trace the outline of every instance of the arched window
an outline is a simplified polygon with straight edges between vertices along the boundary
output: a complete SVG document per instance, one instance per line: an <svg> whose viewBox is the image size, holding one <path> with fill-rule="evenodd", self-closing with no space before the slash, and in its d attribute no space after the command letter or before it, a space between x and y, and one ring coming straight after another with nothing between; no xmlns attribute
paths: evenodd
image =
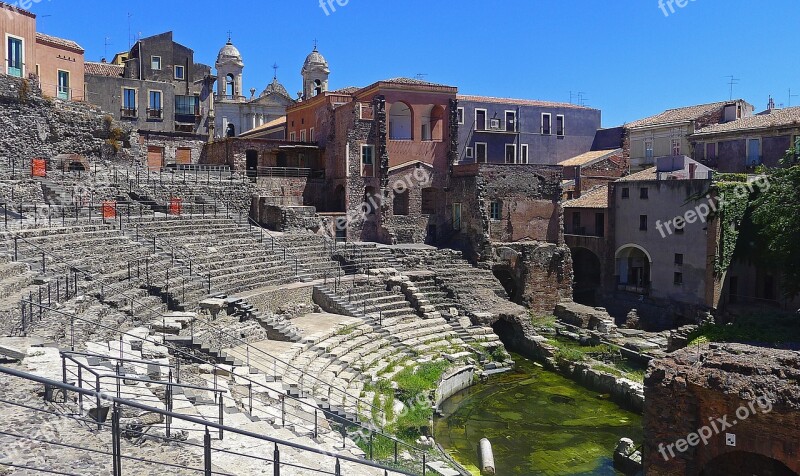
<svg viewBox="0 0 800 476"><path fill-rule="evenodd" d="M233 74L227 74L225 82L225 95L229 98L234 98L236 94L236 88L235 79Z"/></svg>
<svg viewBox="0 0 800 476"><path fill-rule="evenodd" d="M322 85L321 81L318 79L313 81L314 89L313 96L317 96L321 94L322 92Z"/></svg>
<svg viewBox="0 0 800 476"><path fill-rule="evenodd" d="M407 104L402 102L397 102L391 106L389 114L389 134L391 140L413 140L413 116L411 107Z"/></svg>

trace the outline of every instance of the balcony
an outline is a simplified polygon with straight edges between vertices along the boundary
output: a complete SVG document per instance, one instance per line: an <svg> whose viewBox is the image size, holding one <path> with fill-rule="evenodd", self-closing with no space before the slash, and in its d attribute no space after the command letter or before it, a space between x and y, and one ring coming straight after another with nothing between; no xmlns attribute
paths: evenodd
<svg viewBox="0 0 800 476"><path fill-rule="evenodd" d="M158 108L158 109L147 108L147 118L153 120L162 120L163 118L163 109Z"/></svg>
<svg viewBox="0 0 800 476"><path fill-rule="evenodd" d="M122 108L121 111L121 117L124 118L132 118L134 119L138 117L137 110L138 109L132 108Z"/></svg>

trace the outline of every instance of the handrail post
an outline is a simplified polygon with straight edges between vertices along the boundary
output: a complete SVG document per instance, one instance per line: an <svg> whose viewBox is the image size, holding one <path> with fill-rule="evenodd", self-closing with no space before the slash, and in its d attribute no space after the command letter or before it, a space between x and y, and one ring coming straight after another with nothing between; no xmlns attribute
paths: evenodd
<svg viewBox="0 0 800 476"><path fill-rule="evenodd" d="M341 466L339 458L337 456L336 461L335 472L335 476L341 476Z"/></svg>
<svg viewBox="0 0 800 476"><path fill-rule="evenodd" d="M279 448L277 443L275 443L274 448L273 458L274 470L274 476L280 476L280 453Z"/></svg>
<svg viewBox="0 0 800 476"><path fill-rule="evenodd" d="M224 424L223 407L223 398L221 394L220 393L218 402L219 418L219 424L222 425ZM220 427L219 430L219 440L223 440L224 433L222 427Z"/></svg>
<svg viewBox="0 0 800 476"><path fill-rule="evenodd" d="M113 405L112 426L112 446L113 472L114 476L121 476L122 472L121 465L121 445L120 436L119 405L116 401Z"/></svg>
<svg viewBox="0 0 800 476"><path fill-rule="evenodd" d="M101 415L101 401L100 394L101 390L100 383L100 376L96 374L96 381L95 381L97 396L96 401L97 423L98 430L102 430Z"/></svg>
<svg viewBox="0 0 800 476"><path fill-rule="evenodd" d="M211 437L209 432L208 427L205 428L204 443L204 476L212 476L211 451Z"/></svg>

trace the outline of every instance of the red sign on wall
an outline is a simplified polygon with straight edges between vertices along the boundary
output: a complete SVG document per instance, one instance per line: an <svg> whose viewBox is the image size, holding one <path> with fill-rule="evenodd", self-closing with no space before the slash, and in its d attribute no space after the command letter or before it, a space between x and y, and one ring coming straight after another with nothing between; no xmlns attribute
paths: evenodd
<svg viewBox="0 0 800 476"><path fill-rule="evenodd" d="M112 219L116 218L116 201L104 201L102 204L102 214L104 219Z"/></svg>
<svg viewBox="0 0 800 476"><path fill-rule="evenodd" d="M31 177L46 177L46 159L36 158L32 159L31 166Z"/></svg>
<svg viewBox="0 0 800 476"><path fill-rule="evenodd" d="M178 198L172 198L170 199L169 210L169 214L174 215L181 215L182 209L182 199Z"/></svg>

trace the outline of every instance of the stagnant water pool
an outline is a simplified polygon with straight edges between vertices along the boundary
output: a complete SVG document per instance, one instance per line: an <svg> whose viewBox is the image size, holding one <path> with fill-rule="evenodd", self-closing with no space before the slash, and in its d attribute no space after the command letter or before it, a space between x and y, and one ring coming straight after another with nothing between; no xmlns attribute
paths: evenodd
<svg viewBox="0 0 800 476"><path fill-rule="evenodd" d="M438 442L460 463L475 474L479 474L477 448L481 438L488 438L492 443L498 475L553 476L586 475L617 475L612 463L612 452L621 437L630 437L639 445L642 439L641 416L622 409L604 396L586 389L568 379L548 371L518 355L513 355L517 365L514 371L492 377L488 382L478 384L457 394L442 405L444 417L437 419L434 426L434 435Z"/></svg>

